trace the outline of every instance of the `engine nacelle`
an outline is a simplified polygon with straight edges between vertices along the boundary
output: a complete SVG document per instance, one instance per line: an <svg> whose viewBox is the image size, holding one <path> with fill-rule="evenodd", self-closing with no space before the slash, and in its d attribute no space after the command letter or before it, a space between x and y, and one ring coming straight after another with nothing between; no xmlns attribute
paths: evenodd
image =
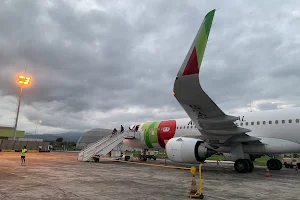
<svg viewBox="0 0 300 200"><path fill-rule="evenodd" d="M180 137L176 137L169 140L166 145L166 152L169 159L173 161L178 162L189 163L202 162L207 158L216 153L214 150L206 148L203 141L196 139L192 138Z"/></svg>

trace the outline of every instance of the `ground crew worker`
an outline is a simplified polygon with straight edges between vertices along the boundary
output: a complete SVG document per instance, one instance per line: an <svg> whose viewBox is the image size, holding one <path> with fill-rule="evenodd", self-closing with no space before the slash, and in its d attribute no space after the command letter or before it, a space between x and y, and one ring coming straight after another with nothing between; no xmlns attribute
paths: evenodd
<svg viewBox="0 0 300 200"><path fill-rule="evenodd" d="M21 158L22 164L21 164L22 166L24 162L24 165L27 165L25 163L25 159L27 151L26 147L25 145L21 152Z"/></svg>
<svg viewBox="0 0 300 200"><path fill-rule="evenodd" d="M120 128L121 131L119 132L123 133L124 132L124 128L121 124L121 130Z"/></svg>

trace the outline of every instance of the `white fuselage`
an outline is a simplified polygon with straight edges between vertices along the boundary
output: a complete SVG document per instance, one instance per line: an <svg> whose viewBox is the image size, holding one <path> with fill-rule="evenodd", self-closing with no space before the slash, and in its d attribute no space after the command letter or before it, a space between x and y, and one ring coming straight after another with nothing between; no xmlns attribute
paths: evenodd
<svg viewBox="0 0 300 200"><path fill-rule="evenodd" d="M240 127L246 128L252 130L246 134L258 138L266 146L263 150L254 148L245 149L245 154L248 150L248 153L260 153L260 151L264 151L264 153L296 153L300 152L300 108L291 108L287 109L282 109L263 111L243 113L236 115L240 117L240 119L234 122ZM183 118L181 119L175 119L176 123L176 128L175 133L173 137L196 136L201 136L201 131L197 129L193 122L192 123L190 118ZM139 134L138 139L134 140L124 140L124 143L135 148L150 149L145 143L144 132L146 131L141 128L144 123L142 123L137 134ZM164 148L157 145L152 148L158 150ZM227 148L220 149L224 152L228 152L231 150ZM167 141L165 139L165 144Z"/></svg>

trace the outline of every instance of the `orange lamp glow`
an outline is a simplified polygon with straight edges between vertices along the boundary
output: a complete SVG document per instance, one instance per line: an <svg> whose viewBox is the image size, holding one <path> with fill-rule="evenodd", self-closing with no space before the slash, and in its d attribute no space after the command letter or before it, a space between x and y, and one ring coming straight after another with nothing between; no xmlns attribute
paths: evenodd
<svg viewBox="0 0 300 200"><path fill-rule="evenodd" d="M26 77L23 75L19 75L18 78L18 82L20 85L27 86L30 84L31 78L32 77Z"/></svg>

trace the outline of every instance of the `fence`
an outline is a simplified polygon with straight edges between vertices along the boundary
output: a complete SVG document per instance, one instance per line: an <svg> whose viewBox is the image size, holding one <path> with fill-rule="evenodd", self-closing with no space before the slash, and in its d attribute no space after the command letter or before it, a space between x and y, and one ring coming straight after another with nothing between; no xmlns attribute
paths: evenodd
<svg viewBox="0 0 300 200"><path fill-rule="evenodd" d="M0 149L5 150L20 150L25 146L26 146L28 150L38 150L40 145L42 148L42 150L48 150L48 148L49 142L30 141L24 141L6 140L1 140L0 138Z"/></svg>

